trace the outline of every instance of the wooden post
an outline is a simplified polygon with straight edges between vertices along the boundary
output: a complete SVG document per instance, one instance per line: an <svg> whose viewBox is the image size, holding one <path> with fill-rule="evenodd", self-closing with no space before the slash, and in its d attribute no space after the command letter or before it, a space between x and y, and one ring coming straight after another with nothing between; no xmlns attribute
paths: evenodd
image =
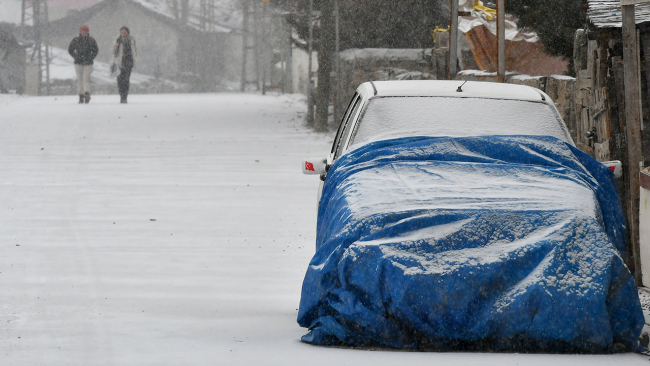
<svg viewBox="0 0 650 366"><path fill-rule="evenodd" d="M311 127L314 122L314 110L312 92L312 59L313 37L313 0L309 1L308 25L309 29L308 46L308 70L307 85L308 103L307 122Z"/></svg>
<svg viewBox="0 0 650 366"><path fill-rule="evenodd" d="M284 22L286 35L285 36L286 45L285 58L285 74L284 93L293 93L293 82L292 73L293 69L292 64L292 42L291 44L292 36L292 27L285 17Z"/></svg>
<svg viewBox="0 0 650 366"><path fill-rule="evenodd" d="M242 39L243 44L242 51L243 49L242 60L241 78L240 91L242 92L246 91L245 90L247 76L246 72L248 48L248 36L249 28L248 30L249 7L248 0L242 0L243 16L243 26Z"/></svg>
<svg viewBox="0 0 650 366"><path fill-rule="evenodd" d="M338 128L338 121L340 121L339 114L339 98L341 98L341 81L340 54L340 25L339 20L340 13L339 4L339 0L334 0L335 13L335 66L336 84L334 101L333 106L333 118L334 126L332 127Z"/></svg>
<svg viewBox="0 0 650 366"><path fill-rule="evenodd" d="M451 0L451 9L450 24L449 35L450 39L449 46L449 71L448 76L450 80L455 79L457 72L457 53L458 31L458 20L459 0Z"/></svg>
<svg viewBox="0 0 650 366"><path fill-rule="evenodd" d="M267 36L266 21L267 13L266 9L267 7L267 3L265 0L262 4L262 11L261 18L257 26L261 28L260 41L260 48L259 52L261 60L260 59L262 79L261 81L262 89L262 95L265 95L266 91L267 77L267 67L270 60L267 60Z"/></svg>
<svg viewBox="0 0 650 366"><path fill-rule="evenodd" d="M261 68L261 54L260 49L261 45L260 38L260 21L258 9L258 2L254 1L253 3L253 16L254 30L253 34L254 46L255 68L256 86L256 90L260 90Z"/></svg>
<svg viewBox="0 0 650 366"><path fill-rule="evenodd" d="M497 0L497 45L498 49L497 56L497 63L498 67L497 76L498 82L503 83L505 82L506 71L505 58L505 7L504 0Z"/></svg>
<svg viewBox="0 0 650 366"><path fill-rule="evenodd" d="M316 94L316 110L314 122L314 127L316 131L323 132L327 131L329 122L329 107L331 100L332 79L331 74L333 70L333 58L335 50L335 29L334 6L334 0L320 0L320 6L318 50L318 76Z"/></svg>
<svg viewBox="0 0 650 366"><path fill-rule="evenodd" d="M631 252L634 263L634 277L637 283L641 285L641 272L639 238L639 201L640 193L639 176L641 161L641 143L640 128L641 122L639 94L639 83L637 51L637 36L635 20L635 5L622 5L622 29L623 39L625 106L625 116L628 158L626 172L629 179L628 194L629 202L627 216Z"/></svg>

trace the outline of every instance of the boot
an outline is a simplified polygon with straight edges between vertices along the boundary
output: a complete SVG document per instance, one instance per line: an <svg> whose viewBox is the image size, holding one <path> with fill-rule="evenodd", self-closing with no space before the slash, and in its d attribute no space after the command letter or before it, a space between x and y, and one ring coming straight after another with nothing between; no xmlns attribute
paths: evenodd
<svg viewBox="0 0 650 366"><path fill-rule="evenodd" d="M127 97L128 96L124 95L119 96L121 97L120 99L120 103L125 104L127 103Z"/></svg>
<svg viewBox="0 0 650 366"><path fill-rule="evenodd" d="M85 103L88 104L90 100L90 96L89 92L86 92L85 95Z"/></svg>
<svg viewBox="0 0 650 366"><path fill-rule="evenodd" d="M79 94L79 104L83 104L84 103L84 99L85 99L83 94Z"/></svg>

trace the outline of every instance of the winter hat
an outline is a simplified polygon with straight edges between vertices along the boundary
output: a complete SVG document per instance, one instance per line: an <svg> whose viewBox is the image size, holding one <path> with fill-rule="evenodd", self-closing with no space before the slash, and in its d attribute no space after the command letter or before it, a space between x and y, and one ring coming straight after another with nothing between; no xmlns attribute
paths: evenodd
<svg viewBox="0 0 650 366"><path fill-rule="evenodd" d="M89 28L87 24L83 24L80 28L80 32L89 32Z"/></svg>

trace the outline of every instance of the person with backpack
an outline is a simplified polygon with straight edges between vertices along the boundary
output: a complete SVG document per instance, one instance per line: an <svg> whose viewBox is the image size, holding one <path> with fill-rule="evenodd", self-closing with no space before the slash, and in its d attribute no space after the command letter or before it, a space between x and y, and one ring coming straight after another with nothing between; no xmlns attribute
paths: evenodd
<svg viewBox="0 0 650 366"><path fill-rule="evenodd" d="M75 69L77 76L77 89L79 96L79 103L81 104L90 102L90 77L93 70L93 61L99 51L97 43L94 38L89 35L89 25L83 24L80 28L79 36L75 37L71 42L68 49L69 54L73 57Z"/></svg>
<svg viewBox="0 0 650 366"><path fill-rule="evenodd" d="M135 39L130 34L129 28L123 26L120 30L120 34L114 46L114 59L113 64L117 67L119 67L120 73L117 78L118 89L120 96L120 103L127 103L127 98L130 86L130 78L131 72L135 64L135 60L137 56L136 45Z"/></svg>

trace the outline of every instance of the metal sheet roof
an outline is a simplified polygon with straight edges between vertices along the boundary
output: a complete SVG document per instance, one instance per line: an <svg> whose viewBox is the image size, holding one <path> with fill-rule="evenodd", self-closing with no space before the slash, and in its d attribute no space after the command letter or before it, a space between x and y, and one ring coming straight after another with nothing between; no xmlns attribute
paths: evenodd
<svg viewBox="0 0 650 366"><path fill-rule="evenodd" d="M587 14L589 19L593 25L599 28L618 28L622 27L622 11L620 1L588 0L589 8ZM635 5L635 20L637 24L646 22L650 22L650 3L644 3Z"/></svg>

